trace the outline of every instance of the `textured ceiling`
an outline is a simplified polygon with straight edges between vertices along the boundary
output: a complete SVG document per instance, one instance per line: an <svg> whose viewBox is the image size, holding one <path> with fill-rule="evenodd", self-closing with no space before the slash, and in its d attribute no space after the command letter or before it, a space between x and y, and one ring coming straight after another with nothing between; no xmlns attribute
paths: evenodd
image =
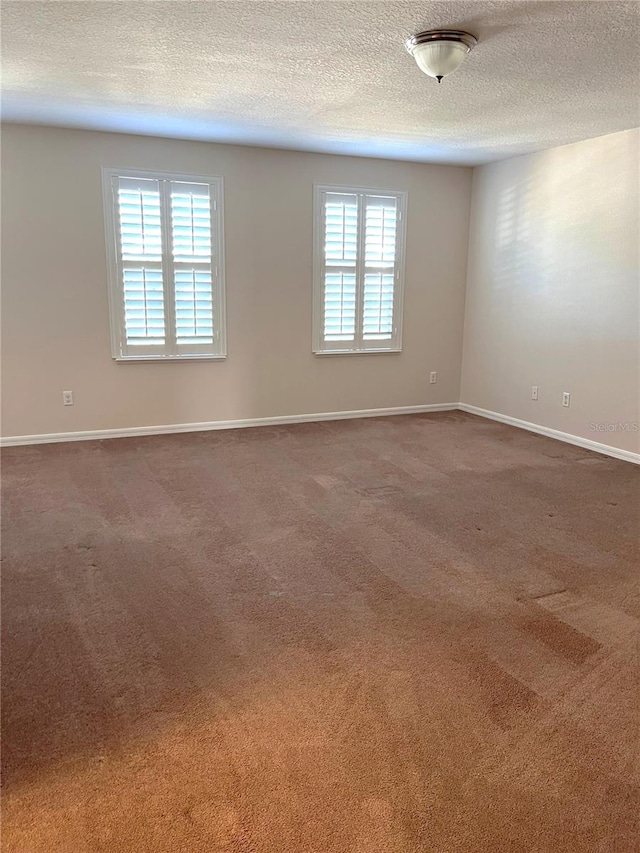
<svg viewBox="0 0 640 853"><path fill-rule="evenodd" d="M261 0L140 2L5 0L2 4L3 120L428 161L475 164L625 129L640 124L640 6L633 2L375 2L369 0L268 2ZM417 30L441 26L468 29L480 40L458 72L439 85L422 74L404 49L403 40Z"/></svg>

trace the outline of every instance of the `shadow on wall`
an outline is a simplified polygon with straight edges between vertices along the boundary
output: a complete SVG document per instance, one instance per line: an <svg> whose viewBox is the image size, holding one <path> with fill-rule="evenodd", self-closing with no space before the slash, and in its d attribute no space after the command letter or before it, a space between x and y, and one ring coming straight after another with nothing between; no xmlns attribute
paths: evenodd
<svg viewBox="0 0 640 853"><path fill-rule="evenodd" d="M494 248L494 279L496 287L503 289L510 287L514 279L525 282L533 278L535 254L532 250L532 222L533 218L531 188L531 180L516 182L504 188L499 197L495 221Z"/></svg>
<svg viewBox="0 0 640 853"><path fill-rule="evenodd" d="M637 201L637 190L629 179L630 146L636 146L633 138L614 136L600 138L597 145L569 146L539 153L524 160L519 158L509 163L496 202L493 232L486 244L494 247L488 262L493 290L513 290L513 300L524 302L552 327L562 322L565 335L584 337L603 332L620 323L619 308L611 297L611 284L615 281L618 292L637 289L638 263L637 251L621 252L621 229L632 228L619 214L624 211L629 223L628 212ZM625 329L619 329L624 339L636 339L637 327L630 316ZM589 282L590 311L582 311L585 281ZM567 311L580 315L580 323L566 323ZM634 246L633 237L623 245ZM561 303L564 313L559 317L558 307Z"/></svg>

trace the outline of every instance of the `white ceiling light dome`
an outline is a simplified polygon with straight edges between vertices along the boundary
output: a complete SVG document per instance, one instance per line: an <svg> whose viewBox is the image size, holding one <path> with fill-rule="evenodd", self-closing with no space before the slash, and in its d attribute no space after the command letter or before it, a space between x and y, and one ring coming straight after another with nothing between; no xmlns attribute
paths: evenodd
<svg viewBox="0 0 640 853"><path fill-rule="evenodd" d="M438 80L438 84L461 65L466 56L477 43L477 38L467 32L455 30L431 30L418 33L406 40L406 47L408 51L414 58L419 68L426 74Z"/></svg>

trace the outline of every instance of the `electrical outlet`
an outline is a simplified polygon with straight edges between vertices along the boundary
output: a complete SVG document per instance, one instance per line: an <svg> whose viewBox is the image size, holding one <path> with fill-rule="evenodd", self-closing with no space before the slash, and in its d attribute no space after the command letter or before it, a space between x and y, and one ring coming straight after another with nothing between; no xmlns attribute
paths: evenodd
<svg viewBox="0 0 640 853"><path fill-rule="evenodd" d="M429 380L430 384L436 384L437 380L437 371L431 371L429 376Z"/></svg>
<svg viewBox="0 0 640 853"><path fill-rule="evenodd" d="M563 392L562 397L562 404L565 408L570 406L570 393L568 392Z"/></svg>
<svg viewBox="0 0 640 853"><path fill-rule="evenodd" d="M74 405L73 396L73 392L69 390L69 391L62 391L63 403L64 406L70 406Z"/></svg>
<svg viewBox="0 0 640 853"><path fill-rule="evenodd" d="M531 399L534 400L538 400L538 386L533 385L531 389Z"/></svg>

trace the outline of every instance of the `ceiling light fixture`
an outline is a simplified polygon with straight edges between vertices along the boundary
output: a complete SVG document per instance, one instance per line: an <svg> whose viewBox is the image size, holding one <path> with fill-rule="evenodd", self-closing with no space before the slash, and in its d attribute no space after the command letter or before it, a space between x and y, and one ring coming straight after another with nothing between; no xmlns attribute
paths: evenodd
<svg viewBox="0 0 640 853"><path fill-rule="evenodd" d="M467 32L454 30L431 30L418 33L407 39L405 43L408 51L414 58L419 68L426 74L436 79L440 83L443 78L457 69L470 51L477 43L477 38Z"/></svg>

